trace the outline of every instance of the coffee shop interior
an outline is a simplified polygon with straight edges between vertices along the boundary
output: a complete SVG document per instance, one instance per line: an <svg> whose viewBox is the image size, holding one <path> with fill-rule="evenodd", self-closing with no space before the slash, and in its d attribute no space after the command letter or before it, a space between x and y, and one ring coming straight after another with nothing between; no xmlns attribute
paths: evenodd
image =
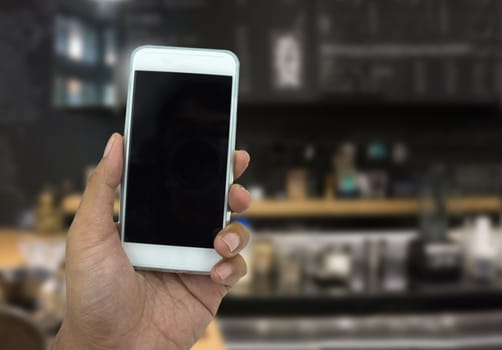
<svg viewBox="0 0 502 350"><path fill-rule="evenodd" d="M232 217L250 229L253 239L244 253L249 272L224 299L201 349L502 349L502 2L494 0L103 0L1 0L0 15L0 340L13 332L26 349L43 349L57 331L65 312L64 256L66 232L78 207L87 178L99 160L109 134L123 131L129 60L133 47L146 44L230 49L240 58L237 147L251 153L251 166L240 181L254 196L249 211ZM115 211L118 215L119 191Z"/></svg>

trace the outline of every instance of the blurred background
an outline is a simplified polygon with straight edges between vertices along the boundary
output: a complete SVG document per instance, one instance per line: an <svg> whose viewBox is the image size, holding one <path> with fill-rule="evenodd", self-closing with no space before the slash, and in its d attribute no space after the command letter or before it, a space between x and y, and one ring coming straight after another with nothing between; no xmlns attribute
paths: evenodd
<svg viewBox="0 0 502 350"><path fill-rule="evenodd" d="M241 181L256 198L247 213L233 217L251 228L253 239L245 254L250 273L222 303L217 320L226 349L502 349L502 78L502 2L494 0L111 0L1 0L0 13L0 340L14 349L43 349L43 342L55 335L64 314L64 244L66 231L77 208L88 174L92 171L111 132L123 132L129 54L135 46L149 44L232 49L240 57L241 67L237 146L252 153L251 167Z"/></svg>

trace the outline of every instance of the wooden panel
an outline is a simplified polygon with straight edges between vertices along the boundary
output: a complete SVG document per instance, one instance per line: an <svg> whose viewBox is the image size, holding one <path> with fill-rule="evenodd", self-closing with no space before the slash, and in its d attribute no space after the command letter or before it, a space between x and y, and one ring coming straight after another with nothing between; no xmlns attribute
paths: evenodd
<svg viewBox="0 0 502 350"><path fill-rule="evenodd" d="M31 231L27 231L7 229L0 229L0 269L14 268L24 266L26 262L20 250L20 244L23 242L37 241L41 240L45 242L49 241L56 242L60 242L66 239L65 234L46 235L38 234Z"/></svg>
<svg viewBox="0 0 502 350"><path fill-rule="evenodd" d="M310 199L297 201L285 200L262 200L254 201L249 210L245 212L242 216L251 217L273 218L276 217L333 217L356 216L398 216L417 215L419 208L418 200L414 199L350 199L338 200ZM498 197L469 197L461 199L449 201L449 210L453 213L461 214L464 213L495 213L501 210L502 206L501 201ZM66 198L63 202L63 210L66 215L73 215L76 211L80 203L81 196L75 195ZM117 199L114 206L114 214L118 215L120 204Z"/></svg>
<svg viewBox="0 0 502 350"><path fill-rule="evenodd" d="M213 320L209 325L204 334L200 339L190 350L225 350L226 348L220 331L216 321Z"/></svg>
<svg viewBox="0 0 502 350"><path fill-rule="evenodd" d="M357 199L353 200L322 200L286 201L265 200L252 203L251 208L242 216L251 217L262 217L266 218L281 217L332 217L355 216L396 216L417 215L419 208L419 202L415 199ZM488 213L501 211L501 200L496 197L473 197L449 201L449 210L454 213Z"/></svg>

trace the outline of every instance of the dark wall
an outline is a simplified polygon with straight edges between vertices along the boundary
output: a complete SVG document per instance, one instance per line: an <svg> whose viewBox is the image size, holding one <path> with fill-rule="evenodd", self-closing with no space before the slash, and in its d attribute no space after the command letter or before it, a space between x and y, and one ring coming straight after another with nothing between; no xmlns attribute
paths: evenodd
<svg viewBox="0 0 502 350"><path fill-rule="evenodd" d="M31 206L40 190L47 185L59 187L63 180L70 179L78 189L82 189L85 167L97 163L107 138L114 131L123 132L123 113L103 110L55 110L51 103L53 60L52 28L57 6L54 1L4 1L0 8L0 224L13 219L20 208ZM502 141L502 116L497 105L465 105L461 104L449 105L375 104L357 99L339 104L334 97L319 101L308 101L294 96L288 99L277 98L275 102L245 98L239 108L237 145L251 150L253 160L252 167L242 181L246 183L265 182L299 160L302 148L306 142L315 144L323 153L323 167L329 166L331 154L337 145L348 140L363 146L376 138L387 142L406 141L409 145L413 162L418 169L436 161L445 161L453 164L476 163L501 163ZM242 70L249 70L244 59Z"/></svg>
<svg viewBox="0 0 502 350"><path fill-rule="evenodd" d="M30 147L26 149L23 168L27 170L25 176L21 176L23 188L31 194L36 193L43 185L59 185L65 179L71 179L80 189L84 180L84 167L96 164L100 158L108 137L114 132L123 132L123 121L121 117L111 115L99 116L83 112L79 113L64 111L56 111L49 109L43 118L27 131L26 136L30 143Z"/></svg>
<svg viewBox="0 0 502 350"><path fill-rule="evenodd" d="M317 153L316 165L323 172L330 171L334 154L341 143L350 142L356 144L359 158L364 157L368 144L377 140L385 142L389 147L396 142L404 142L408 147L410 155L410 168L419 178L434 165L441 164L448 168L449 180L462 193L474 195L499 193L502 176L502 118L498 105L424 105L402 104L398 105L362 104L339 105L326 101L312 105L283 105L241 106L239 111L238 134L238 145L249 150L252 156L252 167L243 178L243 182L266 184L272 182L267 188L279 187L284 190L286 169L304 164L303 154L306 144L315 145Z"/></svg>
<svg viewBox="0 0 502 350"><path fill-rule="evenodd" d="M85 166L94 164L98 161L107 138L114 131L123 132L123 118L110 112L83 111L79 112L56 110L51 106L53 51L52 33L55 5L50 1L45 2L29 1L7 2L0 4L0 111L0 224L15 222L20 210L33 205L36 196L44 186L58 187L64 179L70 179L79 190L82 186Z"/></svg>

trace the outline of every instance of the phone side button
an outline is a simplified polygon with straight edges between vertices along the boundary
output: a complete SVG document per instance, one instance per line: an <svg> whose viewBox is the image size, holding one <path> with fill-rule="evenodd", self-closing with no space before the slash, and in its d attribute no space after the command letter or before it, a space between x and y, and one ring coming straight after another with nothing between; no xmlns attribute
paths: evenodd
<svg viewBox="0 0 502 350"><path fill-rule="evenodd" d="M232 214L230 211L228 211L226 217L226 222L227 224L230 223Z"/></svg>

